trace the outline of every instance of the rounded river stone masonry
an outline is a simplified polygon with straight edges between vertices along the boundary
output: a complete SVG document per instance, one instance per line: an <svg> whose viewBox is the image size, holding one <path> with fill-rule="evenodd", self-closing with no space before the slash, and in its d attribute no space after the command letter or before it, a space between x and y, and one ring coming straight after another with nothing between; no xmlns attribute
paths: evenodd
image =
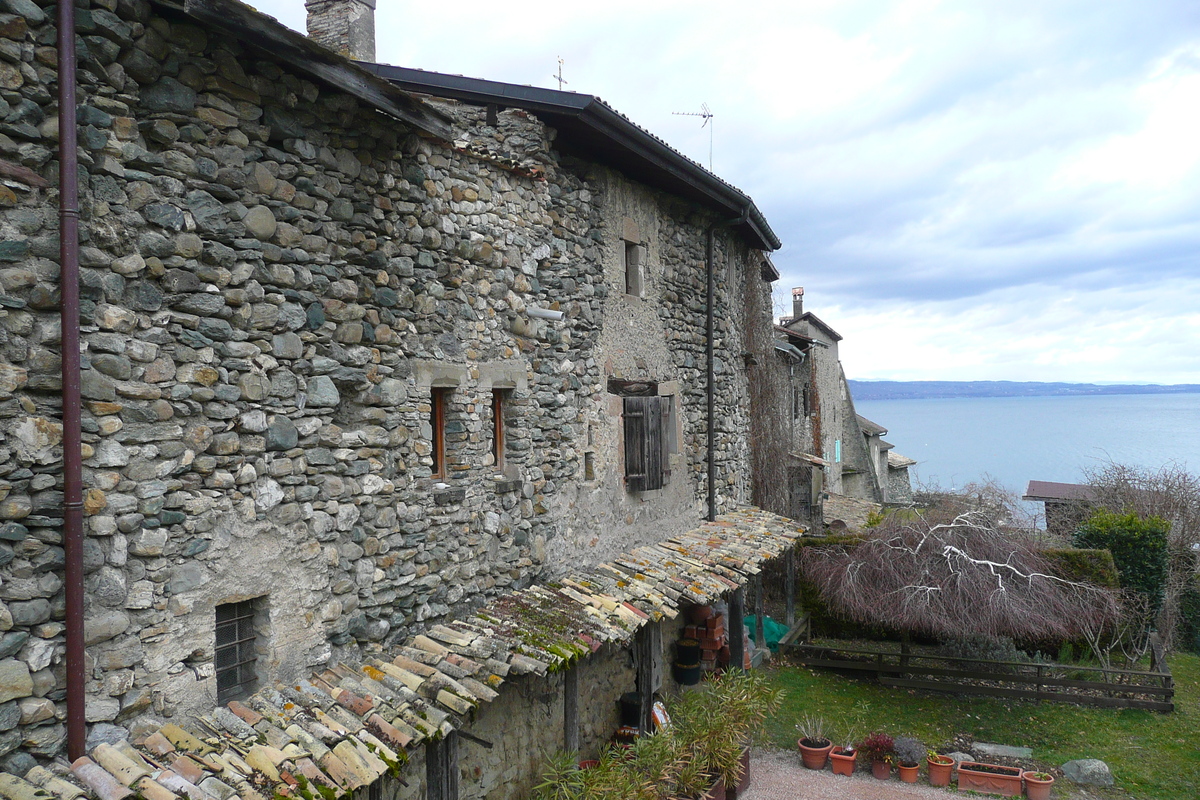
<svg viewBox="0 0 1200 800"><path fill-rule="evenodd" d="M214 703L213 629L216 604L253 599L262 680L291 679L334 657L350 658L580 561L695 526L704 505L704 242L714 214L551 148L554 132L524 112L505 111L491 128L480 110L445 104L461 137L452 143L426 138L351 98L146 0L79 1L82 355L89 723L96 738L139 729ZM0 766L59 754L64 740L61 423L56 190L9 180L0 194ZM23 0L0 2L0 159L57 179L53 7ZM717 472L721 512L749 499L742 293L770 289L758 279L758 255L731 233L718 235ZM605 386L613 376L677 386L678 440L664 499L630 496L622 485L620 423ZM639 300L622 294L622 219L637 218L648 240L647 295ZM445 390L445 472L434 478L430 399ZM506 391L504 470L492 460L492 391ZM530 306L561 310L561 323L529 316ZM596 457L597 478L584 475L585 453Z"/></svg>

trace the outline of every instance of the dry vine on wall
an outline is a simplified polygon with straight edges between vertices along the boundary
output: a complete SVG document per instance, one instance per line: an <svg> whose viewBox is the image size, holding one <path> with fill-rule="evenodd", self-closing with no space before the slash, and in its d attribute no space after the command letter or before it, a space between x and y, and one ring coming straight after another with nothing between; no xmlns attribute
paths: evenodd
<svg viewBox="0 0 1200 800"><path fill-rule="evenodd" d="M789 477L789 444L792 438L791 387L788 366L775 354L773 318L769 282L755 280L751 275L744 292L743 326L748 357L753 362L749 367L751 458L753 503L760 508L789 517L795 514L791 501L792 490Z"/></svg>

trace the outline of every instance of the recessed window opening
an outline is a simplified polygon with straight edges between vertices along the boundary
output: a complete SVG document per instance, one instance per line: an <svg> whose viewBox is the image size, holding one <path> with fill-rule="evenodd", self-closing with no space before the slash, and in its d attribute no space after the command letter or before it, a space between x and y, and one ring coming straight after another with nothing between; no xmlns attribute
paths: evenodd
<svg viewBox="0 0 1200 800"><path fill-rule="evenodd" d="M595 469L594 452L588 450L584 455L584 474L585 480L590 481L595 480Z"/></svg>
<svg viewBox="0 0 1200 800"><path fill-rule="evenodd" d="M508 400L508 390L494 390L492 394L492 409L493 431L492 452L496 471L502 470L505 465L506 441L505 412Z"/></svg>
<svg viewBox="0 0 1200 800"><path fill-rule="evenodd" d="M623 398L623 410L625 473L627 490L634 492L643 492L664 488L669 470L670 441L667 435L672 397L668 396L635 397Z"/></svg>
<svg viewBox="0 0 1200 800"><path fill-rule="evenodd" d="M641 256L642 248L637 243L626 241L624 245L625 293L631 295L639 297L643 296L643 278Z"/></svg>
<svg viewBox="0 0 1200 800"><path fill-rule="evenodd" d="M443 478L446 474L446 450L445 446L446 436L446 406L451 389L433 388L431 392L430 405L430 420L432 435L431 447L432 467L432 478Z"/></svg>
<svg viewBox="0 0 1200 800"><path fill-rule="evenodd" d="M217 684L217 694L218 704L223 705L232 700L247 696L253 691L257 683L255 618L259 600L253 600L217 605L216 613L214 661Z"/></svg>

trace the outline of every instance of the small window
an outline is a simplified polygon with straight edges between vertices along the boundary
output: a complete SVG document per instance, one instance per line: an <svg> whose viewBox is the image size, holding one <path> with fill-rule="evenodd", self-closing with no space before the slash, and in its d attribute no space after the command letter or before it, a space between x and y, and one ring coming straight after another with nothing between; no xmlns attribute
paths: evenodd
<svg viewBox="0 0 1200 800"><path fill-rule="evenodd" d="M671 397L647 396L623 398L623 411L626 485L629 491L638 492L660 489L665 485L668 465L669 439L667 434L670 418Z"/></svg>
<svg viewBox="0 0 1200 800"><path fill-rule="evenodd" d="M446 411L447 399L451 389L435 388L431 390L430 408L432 472L432 478L443 478L446 474Z"/></svg>
<svg viewBox="0 0 1200 800"><path fill-rule="evenodd" d="M253 691L257 683L255 618L260 599L219 605L216 609L215 642L214 655L218 705L225 705L228 701L246 696Z"/></svg>
<svg viewBox="0 0 1200 800"><path fill-rule="evenodd" d="M508 390L495 390L492 394L492 411L493 431L492 452L496 471L502 470L505 465L506 441L505 414L508 398Z"/></svg>
<svg viewBox="0 0 1200 800"><path fill-rule="evenodd" d="M842 459L841 448L841 443L840 439L835 441L835 463L841 463Z"/></svg>
<svg viewBox="0 0 1200 800"><path fill-rule="evenodd" d="M587 481L591 481L595 480L595 461L594 452L588 450L584 455L584 479Z"/></svg>
<svg viewBox="0 0 1200 800"><path fill-rule="evenodd" d="M637 297L643 297L642 247L635 242L625 241L624 246L625 293Z"/></svg>

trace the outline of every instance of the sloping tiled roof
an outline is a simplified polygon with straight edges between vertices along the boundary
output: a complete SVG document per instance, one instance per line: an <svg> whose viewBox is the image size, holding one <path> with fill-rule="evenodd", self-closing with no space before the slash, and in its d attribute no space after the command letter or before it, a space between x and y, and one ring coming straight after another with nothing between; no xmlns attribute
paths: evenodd
<svg viewBox="0 0 1200 800"><path fill-rule="evenodd" d="M1089 501L1095 499L1095 491L1093 487L1087 485L1031 480L1022 499L1034 501L1056 500L1063 501Z"/></svg>
<svg viewBox="0 0 1200 800"><path fill-rule="evenodd" d="M889 431L884 427L861 415L856 414L856 418L859 425L864 434L871 435L880 435L885 434Z"/></svg>
<svg viewBox="0 0 1200 800"><path fill-rule="evenodd" d="M892 450L888 452L888 467L891 469L900 469L915 465L917 461Z"/></svg>
<svg viewBox="0 0 1200 800"><path fill-rule="evenodd" d="M804 532L789 520L755 509L744 509L663 542L640 548L591 570L510 593L464 619L432 627L382 657L369 657L361 664L340 664L293 684L263 688L244 702L232 702L196 719L191 731L170 723L138 743L102 744L72 765L73 778L86 790L37 766L23 778L0 773L0 794L10 800L75 799L85 794L105 800L124 800L136 793L146 800L265 800L281 795L322 800L309 784L325 785L340 794L370 784L387 772L399 773L408 750L460 728L476 706L492 701L509 675L559 671L610 642L626 645L646 622L675 617L683 605L708 603L747 582L764 563L784 554Z"/></svg>

